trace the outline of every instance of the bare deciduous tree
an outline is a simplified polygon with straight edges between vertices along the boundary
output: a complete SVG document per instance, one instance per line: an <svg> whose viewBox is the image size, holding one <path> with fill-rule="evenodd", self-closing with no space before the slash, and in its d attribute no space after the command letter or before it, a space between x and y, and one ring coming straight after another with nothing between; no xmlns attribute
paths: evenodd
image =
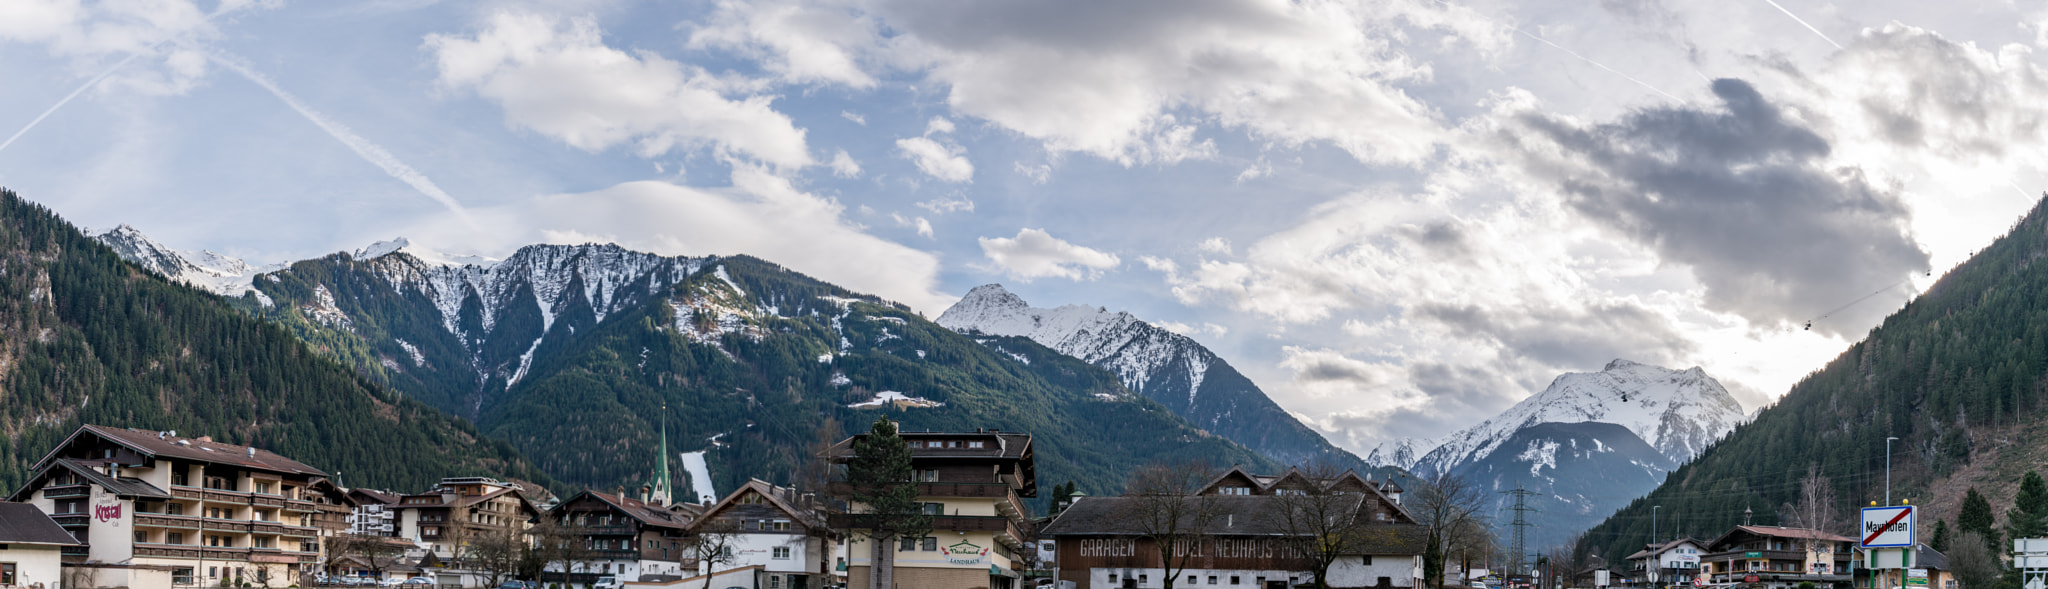
<svg viewBox="0 0 2048 589"><path fill-rule="evenodd" d="M1997 555L1993 554L1982 534L1967 531L1948 553L1949 563L1960 583L1962 589L1985 589L1992 586L2001 574L2002 564Z"/></svg>
<svg viewBox="0 0 2048 589"><path fill-rule="evenodd" d="M1787 527L1811 530L1826 534L1837 534L1845 523L1841 517L1838 500L1830 480L1819 473L1817 465L1810 465L1806 476L1802 479L1800 492L1795 502L1783 504L1779 509L1780 520ZM1832 562L1832 557L1815 557L1821 553L1832 553L1834 543L1822 539L1820 534L1807 534L1801 541L1802 549L1809 554L1809 561Z"/></svg>
<svg viewBox="0 0 2048 589"><path fill-rule="evenodd" d="M1304 487L1274 496L1276 526L1293 551L1309 563L1315 588L1328 589L1328 570L1340 556L1357 553L1372 539L1368 529L1374 507L1364 494L1338 491L1332 483L1344 472L1333 463L1319 460L1296 469L1310 482Z"/></svg>
<svg viewBox="0 0 2048 589"><path fill-rule="evenodd" d="M488 581L487 586L495 587L516 573L528 548L524 532L511 528L478 530L464 550L464 559L470 568L482 574Z"/></svg>
<svg viewBox="0 0 2048 589"><path fill-rule="evenodd" d="M701 564L704 576L704 588L710 589L714 575L719 571L719 566L732 564L737 560L735 549L741 528L737 520L721 518L711 518L698 521L689 528L684 539L685 552Z"/></svg>
<svg viewBox="0 0 2048 589"><path fill-rule="evenodd" d="M1138 470L1126 484L1123 508L1113 515L1120 527L1133 533L1141 539L1150 541L1158 552L1164 573L1164 589L1172 589L1175 582L1197 558L1200 548L1216 521L1224 517L1225 511L1216 497L1198 494L1201 488L1215 478L1215 469L1207 463L1186 461L1152 464Z"/></svg>
<svg viewBox="0 0 2048 589"><path fill-rule="evenodd" d="M549 517L544 515L528 533L534 538L536 559L542 562L542 570L555 563L560 563L560 583L564 586L569 585L572 572L576 564L589 560L594 552L587 543L587 537L583 536L576 527L565 521L562 516Z"/></svg>
<svg viewBox="0 0 2048 589"><path fill-rule="evenodd" d="M1425 554L1424 575L1432 587L1442 588L1447 549L1456 537L1476 528L1483 530L1484 526L1469 525L1478 519L1478 513L1484 497L1481 490L1461 477L1447 473L1441 473L1430 480L1422 481L1414 495L1412 514L1428 529L1428 544Z"/></svg>
<svg viewBox="0 0 2048 589"><path fill-rule="evenodd" d="M329 566L339 563L342 559L352 557L369 569L375 577L381 578L385 570L398 564L405 558L405 548L390 538L371 535L345 534L327 538Z"/></svg>

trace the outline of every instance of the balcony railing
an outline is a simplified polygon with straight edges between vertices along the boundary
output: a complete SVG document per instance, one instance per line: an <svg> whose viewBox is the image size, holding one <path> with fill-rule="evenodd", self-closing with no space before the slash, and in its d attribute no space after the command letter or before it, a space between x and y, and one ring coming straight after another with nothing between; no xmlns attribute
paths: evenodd
<svg viewBox="0 0 2048 589"><path fill-rule="evenodd" d="M1006 534L1012 539L1018 541L1025 537L1012 518L997 516L956 516L936 515L931 517L932 529L940 531L982 531ZM863 514L832 514L828 519L830 526L836 529L860 529L868 527L862 523L871 517Z"/></svg>
<svg viewBox="0 0 2048 589"><path fill-rule="evenodd" d="M308 512L317 511L317 504L311 501L297 500L286 500L285 505L286 509L292 511Z"/></svg>
<svg viewBox="0 0 2048 589"><path fill-rule="evenodd" d="M90 495L90 486L82 484L75 485L51 486L45 488L43 492L46 498L53 499L86 496Z"/></svg>
<svg viewBox="0 0 2048 589"><path fill-rule="evenodd" d="M144 513L136 513L135 518L135 525L180 528L198 528L200 524L198 518L192 516Z"/></svg>
<svg viewBox="0 0 2048 589"><path fill-rule="evenodd" d="M200 558L201 548L194 546L168 545L148 545L138 544L135 548L135 555L142 556L177 558Z"/></svg>
<svg viewBox="0 0 2048 589"><path fill-rule="evenodd" d="M590 525L586 526L571 526L567 532L577 535L631 535L635 533L632 526L626 525Z"/></svg>
<svg viewBox="0 0 2048 589"><path fill-rule="evenodd" d="M61 556L90 556L90 545L84 546L62 546L60 552Z"/></svg>
<svg viewBox="0 0 2048 589"><path fill-rule="evenodd" d="M76 514L59 514L51 515L50 518L61 526L80 526L89 525L91 520L91 516L87 514L80 513Z"/></svg>

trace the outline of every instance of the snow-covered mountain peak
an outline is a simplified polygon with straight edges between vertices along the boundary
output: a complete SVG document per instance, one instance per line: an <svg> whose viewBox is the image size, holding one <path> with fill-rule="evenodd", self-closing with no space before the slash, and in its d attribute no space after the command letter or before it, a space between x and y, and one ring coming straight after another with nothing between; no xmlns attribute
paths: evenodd
<svg viewBox="0 0 2048 589"><path fill-rule="evenodd" d="M131 225L123 224L103 232L86 231L87 235L116 251L122 257L173 280L225 296L238 296L252 289L250 284L256 275L283 268L283 264L256 266L238 258L204 250L194 252L177 250L152 239Z"/></svg>
<svg viewBox="0 0 2048 589"><path fill-rule="evenodd" d="M1455 434L1417 463L1418 469L1440 472L1472 460L1482 459L1519 430L1543 423L1601 422L1622 425L1675 462L1684 463L1746 419L1744 409L1723 386L1698 367L1678 371L1617 358L1598 373L1566 373L1556 378L1545 390L1522 401L1500 415Z"/></svg>
<svg viewBox="0 0 2048 589"><path fill-rule="evenodd" d="M352 252L352 257L357 260L371 260L404 249L411 245L405 237L398 237L390 240L380 241Z"/></svg>
<svg viewBox="0 0 2048 589"><path fill-rule="evenodd" d="M1431 450L1437 446L1436 442L1430 439L1414 437L1404 437L1383 442L1366 454L1365 461L1369 464L1410 469Z"/></svg>

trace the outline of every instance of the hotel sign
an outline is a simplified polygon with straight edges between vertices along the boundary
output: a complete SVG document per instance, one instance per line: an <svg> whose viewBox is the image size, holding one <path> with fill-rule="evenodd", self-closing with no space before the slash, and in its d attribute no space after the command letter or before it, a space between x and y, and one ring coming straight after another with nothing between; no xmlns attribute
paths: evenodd
<svg viewBox="0 0 2048 589"><path fill-rule="evenodd" d="M989 550L967 541L963 540L955 544L946 547L945 552L949 564L962 565L975 565L984 564Z"/></svg>

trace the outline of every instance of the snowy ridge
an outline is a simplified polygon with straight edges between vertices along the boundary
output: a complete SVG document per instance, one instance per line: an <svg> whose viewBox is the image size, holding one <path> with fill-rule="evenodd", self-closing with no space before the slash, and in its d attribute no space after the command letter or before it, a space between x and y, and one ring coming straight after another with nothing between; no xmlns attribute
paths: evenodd
<svg viewBox="0 0 2048 589"><path fill-rule="evenodd" d="M936 320L938 324L956 332L1025 337L1056 351L1108 369L1131 390L1142 393L1163 368L1183 372L1188 382L1188 401L1191 405L1210 367L1216 360L1215 355L1188 337L1149 324L1125 312L1111 313L1100 307L1069 305L1053 309L1036 309L997 283L974 288Z"/></svg>
<svg viewBox="0 0 2048 589"><path fill-rule="evenodd" d="M704 259L671 257L635 252L611 244L578 246L540 245L526 246L501 262L486 264L437 264L425 261L440 256L381 256L371 261L385 278L401 291L411 289L434 301L448 330L468 341L474 334L462 333L459 323L463 300L475 295L482 304L481 329L487 333L495 326L500 311L509 308L515 297L530 291L542 316L544 334L569 301L569 294L581 294L600 321L624 302L622 290L659 270L668 270L668 283L646 280L646 294L656 294L701 267ZM413 253L411 247L403 246L383 253ZM580 290L571 291L572 285L581 285Z"/></svg>
<svg viewBox="0 0 2048 589"><path fill-rule="evenodd" d="M1411 467L1419 474L1449 472L1466 463L1483 459L1522 429L1544 423L1598 422L1615 424L1627 428L1660 453L1681 464L1744 422L1745 411L1723 386L1699 368L1674 370L1617 359L1597 373L1566 373L1556 378L1545 390L1522 401L1500 415L1452 435Z"/></svg>
<svg viewBox="0 0 2048 589"><path fill-rule="evenodd" d="M1435 441L1424 438L1404 437L1383 442L1368 453L1364 460L1369 464L1396 467L1409 470L1424 456L1438 445Z"/></svg>
<svg viewBox="0 0 2048 589"><path fill-rule="evenodd" d="M193 252L173 249L153 240L130 225L123 224L111 230L95 233L87 229L87 235L116 251L121 257L176 281L220 295L234 297L253 290L252 284L256 275L285 268L285 264L257 266L237 258L204 250Z"/></svg>

